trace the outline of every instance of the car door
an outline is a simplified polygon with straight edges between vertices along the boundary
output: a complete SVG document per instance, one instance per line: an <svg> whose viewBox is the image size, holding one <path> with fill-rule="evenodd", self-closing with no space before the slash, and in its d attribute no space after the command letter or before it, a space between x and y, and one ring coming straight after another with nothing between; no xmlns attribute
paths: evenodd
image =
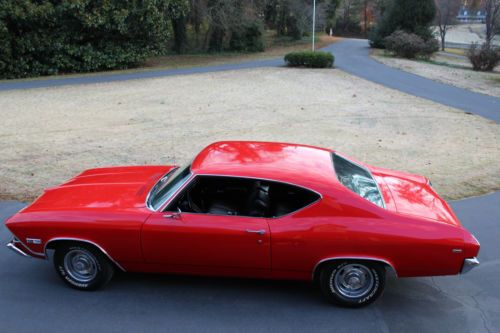
<svg viewBox="0 0 500 333"><path fill-rule="evenodd" d="M147 262L157 264L208 267L256 269L271 270L270 245L270 231L267 218L232 215L222 215L185 212L180 213L172 209L174 211L154 212L143 225L142 235L143 253ZM182 196L182 191L176 197Z"/></svg>

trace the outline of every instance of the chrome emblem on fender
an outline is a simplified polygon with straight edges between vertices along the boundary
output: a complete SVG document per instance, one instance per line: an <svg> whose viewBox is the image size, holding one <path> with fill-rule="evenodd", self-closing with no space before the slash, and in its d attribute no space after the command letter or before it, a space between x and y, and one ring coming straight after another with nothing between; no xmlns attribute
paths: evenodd
<svg viewBox="0 0 500 333"><path fill-rule="evenodd" d="M42 243L41 240L42 239L30 238L26 238L26 243L31 244L33 244L38 245Z"/></svg>

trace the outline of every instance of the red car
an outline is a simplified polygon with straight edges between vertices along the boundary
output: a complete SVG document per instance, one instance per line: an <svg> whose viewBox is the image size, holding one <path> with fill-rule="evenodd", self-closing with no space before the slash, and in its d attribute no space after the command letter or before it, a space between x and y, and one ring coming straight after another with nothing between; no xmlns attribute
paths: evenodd
<svg viewBox="0 0 500 333"><path fill-rule="evenodd" d="M48 250L54 250L53 259L57 273L72 287L83 290L94 290L109 282L115 271L169 273L318 281L325 296L337 304L354 307L372 303L384 290L386 271L391 271L399 277L463 274L478 264L479 243L460 223L445 201L439 197L425 177L369 166L328 149L296 144L258 142L219 142L206 147L186 166L138 166L102 168L87 170L62 185L48 189L33 203L7 220L5 224L15 237L7 246L25 257L48 258Z"/></svg>

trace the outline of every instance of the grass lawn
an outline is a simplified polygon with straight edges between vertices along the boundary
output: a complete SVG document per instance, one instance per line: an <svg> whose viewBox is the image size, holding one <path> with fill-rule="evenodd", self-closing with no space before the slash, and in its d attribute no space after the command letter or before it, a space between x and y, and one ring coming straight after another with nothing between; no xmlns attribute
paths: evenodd
<svg viewBox="0 0 500 333"><path fill-rule="evenodd" d="M440 82L476 92L493 96L500 97L500 65L494 72L480 72L472 70L472 66L467 59L459 58L436 53L430 60L412 59L406 59L394 57L383 50L374 49L371 52L372 57L384 64Z"/></svg>
<svg viewBox="0 0 500 333"><path fill-rule="evenodd" d="M233 62L240 62L249 60L282 57L287 53L295 51L311 50L312 37L306 37L297 41L290 40L289 38L278 38L271 32L266 33L266 49L264 52L250 53L238 53L232 52L212 53L203 53L185 54L181 55L175 54L150 58L145 62L144 67L147 68L164 69L211 65L215 65ZM316 48L318 49L326 46L339 40L339 37L331 37L323 33L316 36Z"/></svg>
<svg viewBox="0 0 500 333"><path fill-rule="evenodd" d="M500 188L500 126L486 119L390 89L345 73L338 69L297 69L281 67L240 70L105 83L0 92L0 109L2 113L0 149L0 199L33 200L47 187L56 185L85 169L99 166L186 163L205 145L217 140L251 140L293 142L329 147L370 164L424 175L430 178L439 193L450 200L488 192Z"/></svg>
<svg viewBox="0 0 500 333"><path fill-rule="evenodd" d="M454 54L458 55L465 56L467 51L466 49L452 48L445 48L445 52Z"/></svg>

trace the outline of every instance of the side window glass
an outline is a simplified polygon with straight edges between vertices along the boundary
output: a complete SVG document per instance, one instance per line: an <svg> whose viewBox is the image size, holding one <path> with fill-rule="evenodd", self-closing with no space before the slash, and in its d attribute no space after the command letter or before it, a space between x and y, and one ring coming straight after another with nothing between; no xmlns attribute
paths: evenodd
<svg viewBox="0 0 500 333"><path fill-rule="evenodd" d="M273 182L271 186L270 196L270 200L272 204L272 217L278 217L290 214L303 208L317 201L320 197L317 193L297 186L277 182Z"/></svg>
<svg viewBox="0 0 500 333"><path fill-rule="evenodd" d="M227 215L268 218L282 216L307 206L318 199L319 195L311 191L295 186L272 181L245 178L212 176L197 176L193 181L166 209L172 211L179 209L184 212L215 215Z"/></svg>

